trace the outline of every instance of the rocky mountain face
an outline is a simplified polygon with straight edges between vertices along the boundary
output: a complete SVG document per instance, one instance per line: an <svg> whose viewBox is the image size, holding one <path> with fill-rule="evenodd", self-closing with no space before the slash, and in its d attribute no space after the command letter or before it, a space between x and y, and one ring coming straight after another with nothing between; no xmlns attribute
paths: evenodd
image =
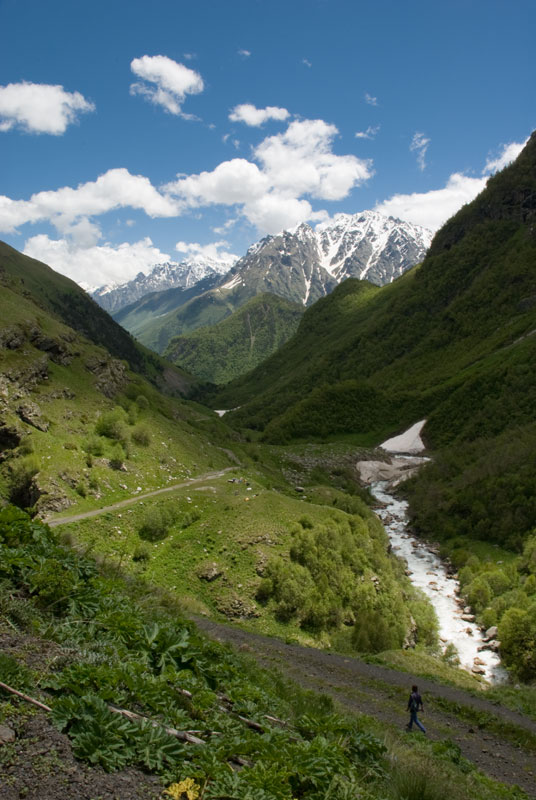
<svg viewBox="0 0 536 800"><path fill-rule="evenodd" d="M409 268L422 260L432 240L432 232L424 228L370 211L353 215L339 214L329 221L313 228L305 223L293 230L265 238L248 250L247 254L237 262L221 285L221 289L233 289L241 285L254 289L253 293L270 292L308 306L331 291L337 284L349 277L365 279L377 285L389 283Z"/></svg>
<svg viewBox="0 0 536 800"><path fill-rule="evenodd" d="M155 265L148 275L141 272L133 279L123 284L114 284L102 286L90 293L92 297L99 305L110 313L115 313L150 293L174 288L189 289L208 276L216 276L225 274L232 267L232 262L211 260L189 260L180 263L170 262Z"/></svg>

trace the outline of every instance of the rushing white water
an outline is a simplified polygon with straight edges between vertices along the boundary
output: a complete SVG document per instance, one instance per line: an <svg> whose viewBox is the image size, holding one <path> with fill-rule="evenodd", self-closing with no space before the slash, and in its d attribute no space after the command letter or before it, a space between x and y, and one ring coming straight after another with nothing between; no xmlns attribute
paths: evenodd
<svg viewBox="0 0 536 800"><path fill-rule="evenodd" d="M407 503L394 497L388 493L389 482L379 481L371 484L370 488L372 493L383 505L377 512L383 523L390 540L394 554L406 560L410 579L414 585L423 590L434 606L439 622L439 634L444 646L451 643L456 647L460 661L460 666L469 671L480 668L485 679L495 683L507 680L507 672L501 667L498 655L489 649L479 649L485 645L483 633L474 622L462 619L463 607L458 599L459 583L448 575L445 565L427 544L414 538L407 530Z"/></svg>

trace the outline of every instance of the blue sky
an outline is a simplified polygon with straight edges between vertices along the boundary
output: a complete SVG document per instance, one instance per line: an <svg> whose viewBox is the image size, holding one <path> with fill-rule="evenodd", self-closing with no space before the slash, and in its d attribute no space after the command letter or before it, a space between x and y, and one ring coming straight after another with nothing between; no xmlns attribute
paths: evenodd
<svg viewBox="0 0 536 800"><path fill-rule="evenodd" d="M536 10L535 0L237 0L91 0L0 0L0 178L0 238L79 281L94 286L110 281L124 281L157 262L201 255L237 257L262 236L307 221L313 224L334 215L374 208L434 229L485 186L486 176L513 158L536 125L534 38Z"/></svg>

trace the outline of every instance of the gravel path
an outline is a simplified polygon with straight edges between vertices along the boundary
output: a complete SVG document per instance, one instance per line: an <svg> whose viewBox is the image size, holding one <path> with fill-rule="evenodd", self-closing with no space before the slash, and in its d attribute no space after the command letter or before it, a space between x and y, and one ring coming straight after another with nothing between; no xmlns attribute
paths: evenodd
<svg viewBox="0 0 536 800"><path fill-rule="evenodd" d="M285 643L279 640L245 631L239 628L196 617L194 622L210 637L247 651L265 667L278 669L303 687L331 695L338 704L348 711L370 715L399 729L403 729L408 719L406 704L413 679L411 675L384 667L366 663L355 658ZM427 728L427 735L433 740L450 739L460 747L462 755L491 777L507 784L517 784L530 796L536 798L536 751L504 740L497 734L470 724L455 713L443 710L440 704L441 699L493 715L500 721L514 725L536 736L536 722L523 715L480 697L475 697L457 688L444 686L420 677L417 681L425 703L425 711L420 717Z"/></svg>
<svg viewBox="0 0 536 800"><path fill-rule="evenodd" d="M51 527L74 522L98 516L107 512L119 509L136 503L147 498L170 492L209 480L217 479L236 467L228 467L221 470L204 474L195 478L191 478L183 482L134 496L107 506L102 507L73 515L61 517L48 517L42 520Z"/></svg>

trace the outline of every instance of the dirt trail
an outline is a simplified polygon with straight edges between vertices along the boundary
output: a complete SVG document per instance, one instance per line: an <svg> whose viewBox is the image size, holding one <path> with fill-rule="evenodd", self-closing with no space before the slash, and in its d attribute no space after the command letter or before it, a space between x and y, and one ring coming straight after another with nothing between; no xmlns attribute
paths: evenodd
<svg viewBox="0 0 536 800"><path fill-rule="evenodd" d="M47 517L42 521L51 527L55 527L59 525L66 524L90 518L137 503L141 500L161 494L172 492L178 489L186 487L221 477L226 473L236 468L233 466L217 471L204 474L195 478L191 478L183 482L141 494L141 493L113 504L89 511L63 517Z"/></svg>
<svg viewBox="0 0 536 800"><path fill-rule="evenodd" d="M408 719L406 702L413 679L411 675L384 667L365 663L355 658L285 643L281 641L202 618L195 617L195 622L207 635L249 652L265 667L279 670L305 688L316 690L332 696L336 702L348 711L366 714L403 730ZM417 681L425 703L425 711L420 717L427 730L427 736L433 740L450 739L458 745L463 756L472 762L484 773L507 784L516 784L531 796L536 798L536 751L506 741L497 734L470 724L453 712L444 710L439 703L442 699L492 715L502 722L513 724L536 736L536 722L521 714L453 687L444 686L420 677Z"/></svg>

